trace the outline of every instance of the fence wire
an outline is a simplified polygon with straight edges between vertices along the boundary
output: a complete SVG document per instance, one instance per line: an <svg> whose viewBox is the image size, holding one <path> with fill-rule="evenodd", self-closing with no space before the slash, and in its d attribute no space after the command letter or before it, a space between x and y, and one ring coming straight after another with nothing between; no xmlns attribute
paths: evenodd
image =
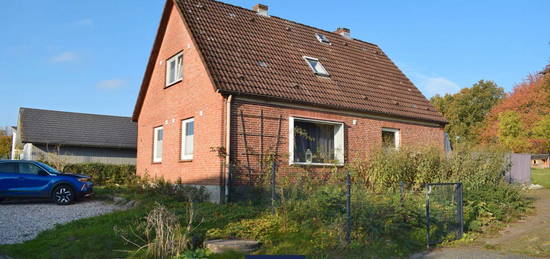
<svg viewBox="0 0 550 259"><path fill-rule="evenodd" d="M280 209L287 209L300 204L300 206L320 206L324 208L323 215L315 215L316 209L311 210L310 217L318 219L328 219L329 223L334 223L340 227L339 231L342 242L349 244L360 239L368 242L382 240L399 236L402 229L413 227L417 229L425 229L426 243L428 247L435 245L447 240L461 239L463 232L462 183L432 183L426 184L424 189L400 183L387 187L384 191L375 192L366 188L365 184L354 180L353 175L346 172L345 176L325 182L319 182L311 185L308 175L277 176L277 167L274 162L267 177L268 184L263 192L255 192L249 197L253 200L263 200L262 204L269 206L274 215ZM303 203L312 197L317 197L307 202L317 203L314 205Z"/></svg>
<svg viewBox="0 0 550 259"><path fill-rule="evenodd" d="M428 248L445 240L461 239L463 233L463 210L462 183L431 183L426 185L426 238Z"/></svg>

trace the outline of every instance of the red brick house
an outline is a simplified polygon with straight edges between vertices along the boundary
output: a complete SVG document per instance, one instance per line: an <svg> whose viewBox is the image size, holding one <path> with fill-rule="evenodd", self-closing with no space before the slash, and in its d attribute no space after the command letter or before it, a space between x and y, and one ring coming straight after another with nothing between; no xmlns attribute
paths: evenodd
<svg viewBox="0 0 550 259"><path fill-rule="evenodd" d="M304 165L317 170L341 165L365 154L367 150L381 143L391 146L418 144L433 144L443 147L445 119L433 108L422 94L377 45L352 38L348 29L339 28L334 33L269 15L267 6L257 5L251 10L210 0L167 0L133 114L133 120L138 122L137 173L164 178L171 181L181 178L184 183L205 186L211 191L213 200L219 201L224 199L232 186L254 183L266 171L268 154L278 154L279 167L288 171Z"/></svg>

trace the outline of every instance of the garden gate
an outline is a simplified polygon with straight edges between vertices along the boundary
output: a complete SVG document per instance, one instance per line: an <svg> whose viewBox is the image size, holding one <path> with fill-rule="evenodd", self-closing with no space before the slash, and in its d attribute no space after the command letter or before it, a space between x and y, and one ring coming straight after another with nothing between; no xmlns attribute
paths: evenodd
<svg viewBox="0 0 550 259"><path fill-rule="evenodd" d="M430 183L426 185L426 239L428 248L432 245L439 243L445 240L460 239L463 234L463 192L462 183Z"/></svg>

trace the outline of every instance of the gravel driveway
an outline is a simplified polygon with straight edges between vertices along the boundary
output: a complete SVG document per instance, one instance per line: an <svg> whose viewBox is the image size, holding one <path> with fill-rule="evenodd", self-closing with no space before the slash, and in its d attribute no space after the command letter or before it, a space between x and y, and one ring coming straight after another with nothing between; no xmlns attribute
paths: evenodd
<svg viewBox="0 0 550 259"><path fill-rule="evenodd" d="M5 202L0 205L0 244L8 244L21 243L25 241L33 239L42 231L54 228L56 224L62 224L82 218L91 217L111 212L120 208L119 206L101 201L86 200L67 206L60 206L50 202L22 201Z"/></svg>

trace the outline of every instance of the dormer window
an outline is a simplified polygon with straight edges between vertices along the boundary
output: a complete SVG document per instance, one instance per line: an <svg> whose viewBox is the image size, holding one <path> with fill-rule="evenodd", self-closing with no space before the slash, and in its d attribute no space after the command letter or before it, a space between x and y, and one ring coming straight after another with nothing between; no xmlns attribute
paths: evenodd
<svg viewBox="0 0 550 259"><path fill-rule="evenodd" d="M183 77L182 73L183 53L184 52L180 52L166 61L166 87L167 87L177 82L181 81Z"/></svg>
<svg viewBox="0 0 550 259"><path fill-rule="evenodd" d="M317 58L308 57L304 57L304 58L310 67L316 75L325 76L329 76L328 72L326 70Z"/></svg>
<svg viewBox="0 0 550 259"><path fill-rule="evenodd" d="M322 34L317 33L315 34L316 38L320 41L319 42L327 44L331 44L331 42L326 36Z"/></svg>

